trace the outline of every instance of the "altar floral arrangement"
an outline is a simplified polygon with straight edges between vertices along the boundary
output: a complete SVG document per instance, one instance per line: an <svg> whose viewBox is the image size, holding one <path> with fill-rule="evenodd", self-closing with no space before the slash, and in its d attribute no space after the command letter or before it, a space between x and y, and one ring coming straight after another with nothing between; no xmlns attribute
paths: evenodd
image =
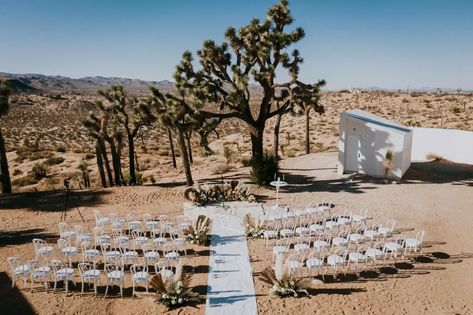
<svg viewBox="0 0 473 315"><path fill-rule="evenodd" d="M242 185L239 181L226 181L222 184L210 185L198 185L198 184L194 187L186 189L184 194L186 199L190 200L194 205L198 206L202 206L208 203L213 202L236 201L247 201L252 202L256 201L256 196L250 192L250 187Z"/></svg>

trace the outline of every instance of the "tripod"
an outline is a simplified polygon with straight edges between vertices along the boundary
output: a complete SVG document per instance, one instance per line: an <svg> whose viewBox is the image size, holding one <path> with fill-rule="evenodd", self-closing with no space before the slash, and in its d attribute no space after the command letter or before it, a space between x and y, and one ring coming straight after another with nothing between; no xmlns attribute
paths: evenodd
<svg viewBox="0 0 473 315"><path fill-rule="evenodd" d="M69 188L67 184L65 191L64 204L64 208L61 215L61 222L66 220L68 205L69 200L71 200L71 202L74 202L74 197L71 190ZM85 221L80 211L79 207L76 206L78 205L74 205L78 212L83 222L85 223Z"/></svg>

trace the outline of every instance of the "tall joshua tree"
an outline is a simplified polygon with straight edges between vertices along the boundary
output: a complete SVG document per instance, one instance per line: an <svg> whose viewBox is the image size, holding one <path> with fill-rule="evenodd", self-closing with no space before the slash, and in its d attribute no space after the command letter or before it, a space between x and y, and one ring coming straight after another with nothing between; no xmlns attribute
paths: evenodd
<svg viewBox="0 0 473 315"><path fill-rule="evenodd" d="M205 41L202 49L197 52L200 65L199 69L194 68L192 54L188 51L184 53L181 63L177 66L175 75L176 87L179 94L187 97L192 108L192 112L197 112L205 118L236 118L245 122L251 138L253 160L257 162L263 155L263 134L267 120L277 115L289 112L294 105L296 89L299 98L303 94L311 95L314 91L314 85L302 83L299 79L299 68L303 60L297 50L288 51L288 47L304 38L304 32L302 28L297 28L291 31L285 29L294 22L286 0L281 0L279 4L274 5L268 10L266 20L253 19L248 25L241 27L238 31L233 27L228 28L225 34L225 41L219 45L211 40ZM253 80L263 95L256 108L250 106L250 99L254 99L249 84ZM275 76L284 70L289 74L290 78L287 82L277 83ZM205 105L210 103L216 104L218 110L213 110ZM281 106L275 109L275 102L280 102Z"/></svg>
<svg viewBox="0 0 473 315"><path fill-rule="evenodd" d="M316 84L312 86L312 93L308 94L304 92L300 93L297 89L293 91L294 95L294 103L293 110L296 114L305 116L305 153L308 154L310 153L310 114L312 110L319 114L323 114L325 111L324 106L320 104L320 88L324 86L326 83L323 79Z"/></svg>
<svg viewBox="0 0 473 315"><path fill-rule="evenodd" d="M0 176L2 187L2 193L10 193L12 192L11 188L11 184L9 172L8 162L6 154L6 147L1 128L1 123L0 126ZM0 118L8 113L9 109L9 96L11 91L8 85L4 82L0 82Z"/></svg>
<svg viewBox="0 0 473 315"><path fill-rule="evenodd" d="M128 157L129 161L130 185L136 185L135 154L135 148L134 141L137 136L140 129L144 126L149 125L153 122L153 118L148 107L148 103L140 101L137 97L128 95L122 86L114 86L104 91L99 91L99 94L105 98L110 103L111 109L117 116L118 120L122 125L126 135L128 143Z"/></svg>
<svg viewBox="0 0 473 315"><path fill-rule="evenodd" d="M156 117L167 127L175 131L177 135L178 143L181 153L181 157L185 172L187 186L193 185L193 182L189 157L185 135L193 126L194 120L190 114L190 108L186 103L184 97L178 95L166 94L162 94L157 88L151 88L151 96L148 101L154 112Z"/></svg>

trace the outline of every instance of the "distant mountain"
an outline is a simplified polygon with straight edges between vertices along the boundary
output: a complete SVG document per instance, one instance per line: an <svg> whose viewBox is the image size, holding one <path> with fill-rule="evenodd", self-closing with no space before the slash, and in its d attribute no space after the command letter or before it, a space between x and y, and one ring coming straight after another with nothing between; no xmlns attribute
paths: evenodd
<svg viewBox="0 0 473 315"><path fill-rule="evenodd" d="M93 77L86 77L77 79L61 76L51 76L40 74L15 74L0 72L0 78L14 81L15 85L24 84L23 89L15 90L15 92L33 93L39 91L61 93L94 93L98 90L107 88L113 85L123 85L128 92L136 94L145 94L149 93L149 87L152 86L166 92L170 91L174 89L174 84L168 80L160 81L148 81L136 79L97 76ZM29 91L26 87L30 87Z"/></svg>
<svg viewBox="0 0 473 315"><path fill-rule="evenodd" d="M39 91L39 90L29 85L24 83L21 81L16 79L4 78L3 82L5 80L8 84L13 93L35 93ZM0 80L2 80L1 76Z"/></svg>

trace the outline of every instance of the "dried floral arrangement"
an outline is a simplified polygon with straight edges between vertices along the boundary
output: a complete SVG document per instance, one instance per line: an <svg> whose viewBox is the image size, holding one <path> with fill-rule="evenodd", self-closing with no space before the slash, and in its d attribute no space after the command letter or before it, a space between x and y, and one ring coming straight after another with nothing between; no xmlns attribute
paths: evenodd
<svg viewBox="0 0 473 315"><path fill-rule="evenodd" d="M249 213L245 215L243 222L245 229L247 238L263 238L265 229L264 224L264 220L259 219L252 216Z"/></svg>
<svg viewBox="0 0 473 315"><path fill-rule="evenodd" d="M192 276L184 271L182 263L179 263L176 268L176 273L171 277L166 277L164 273L159 273L150 279L150 285L158 292L154 293L137 293L138 296L145 297L151 297L155 303L163 304L170 309L177 308L185 305L194 303L199 301L199 297L198 293L193 292L190 286Z"/></svg>
<svg viewBox="0 0 473 315"><path fill-rule="evenodd" d="M284 255L278 255L276 259L275 269L274 270L268 267L260 274L260 280L270 285L271 285L270 293L281 297L295 297L306 296L309 294L307 289L312 287L318 280L299 278L290 272L288 262L284 260Z"/></svg>
<svg viewBox="0 0 473 315"><path fill-rule="evenodd" d="M239 181L226 181L222 184L210 185L198 185L198 184L194 187L186 189L184 194L186 199L190 200L194 205L201 206L211 202L234 201L247 201L252 202L256 201L256 196L249 191L250 187L242 185Z"/></svg>
<svg viewBox="0 0 473 315"><path fill-rule="evenodd" d="M184 229L184 234L189 238L191 243L201 245L206 244L209 239L209 234L212 222L210 218L204 215L199 215L192 225L190 225L185 231Z"/></svg>

